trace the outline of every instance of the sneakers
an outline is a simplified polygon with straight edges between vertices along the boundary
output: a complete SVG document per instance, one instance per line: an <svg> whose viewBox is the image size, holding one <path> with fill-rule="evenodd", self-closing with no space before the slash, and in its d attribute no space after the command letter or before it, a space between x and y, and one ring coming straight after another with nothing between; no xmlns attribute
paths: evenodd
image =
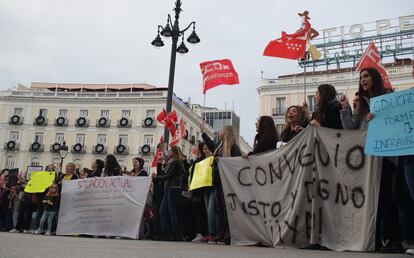
<svg viewBox="0 0 414 258"><path fill-rule="evenodd" d="M197 243L203 242L202 241L204 237L200 234L197 234L196 236L192 241L192 242Z"/></svg>
<svg viewBox="0 0 414 258"><path fill-rule="evenodd" d="M405 253L410 255L414 255L414 247L412 248L410 248L405 251Z"/></svg>
<svg viewBox="0 0 414 258"><path fill-rule="evenodd" d="M45 234L46 235L50 236L51 235L51 231L49 230L47 230Z"/></svg>
<svg viewBox="0 0 414 258"><path fill-rule="evenodd" d="M31 233L30 230L23 230L23 233L26 234L30 234Z"/></svg>
<svg viewBox="0 0 414 258"><path fill-rule="evenodd" d="M39 229L35 231L35 234L38 235L43 233L43 231Z"/></svg>
<svg viewBox="0 0 414 258"><path fill-rule="evenodd" d="M210 244L215 244L214 237L213 235L209 234L210 235L206 235L202 240L202 242L206 242Z"/></svg>
<svg viewBox="0 0 414 258"><path fill-rule="evenodd" d="M380 252L385 253L404 253L404 250L402 244L396 241L387 241L384 247L382 248L381 248Z"/></svg>
<svg viewBox="0 0 414 258"><path fill-rule="evenodd" d="M15 229L13 229L8 232L12 233L19 233L19 230Z"/></svg>
<svg viewBox="0 0 414 258"><path fill-rule="evenodd" d="M230 245L230 238L226 238L228 237L224 238L218 241L217 242L218 245Z"/></svg>

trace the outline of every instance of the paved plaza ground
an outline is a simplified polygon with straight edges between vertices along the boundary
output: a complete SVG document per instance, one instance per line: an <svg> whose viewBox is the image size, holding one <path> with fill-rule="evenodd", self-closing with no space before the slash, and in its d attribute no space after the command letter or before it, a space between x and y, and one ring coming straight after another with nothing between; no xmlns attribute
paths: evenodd
<svg viewBox="0 0 414 258"><path fill-rule="evenodd" d="M186 242L171 242L135 240L90 238L34 235L10 233L1 232L0 235L0 258L13 258L28 257L51 258L79 257L96 258L110 258L145 257L145 258L166 257L172 258L179 257L197 258L198 257L227 257L240 258L249 257L262 258L266 257L279 258L309 257L310 258L334 258L357 257L367 258L404 257L412 257L408 255L400 254L362 253L307 250L258 247L222 246L218 245L190 243Z"/></svg>

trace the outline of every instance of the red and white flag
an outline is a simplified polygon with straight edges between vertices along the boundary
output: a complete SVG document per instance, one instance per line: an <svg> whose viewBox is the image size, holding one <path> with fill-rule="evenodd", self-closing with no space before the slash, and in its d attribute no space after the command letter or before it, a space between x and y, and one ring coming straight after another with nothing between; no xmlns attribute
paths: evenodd
<svg viewBox="0 0 414 258"><path fill-rule="evenodd" d="M185 126L183 118L180 119L179 127L176 131L176 133L173 137L169 145L172 147L178 143L180 139L184 138L186 134Z"/></svg>
<svg viewBox="0 0 414 258"><path fill-rule="evenodd" d="M282 37L278 39L269 42L264 51L263 55L266 56L277 57L296 60L304 57L306 50L306 44L310 34L310 30L311 26L308 20L305 18L305 24L304 28L300 30L293 34L287 34L284 32L282 32Z"/></svg>
<svg viewBox="0 0 414 258"><path fill-rule="evenodd" d="M230 85L239 84L239 80L238 75L233 66L231 60L227 59L223 59L221 60L207 61L200 64L201 71L203 76L203 95L208 90L215 87L223 84Z"/></svg>
<svg viewBox="0 0 414 258"><path fill-rule="evenodd" d="M154 154L153 159L151 163L151 167L157 167L157 165L159 158L162 154L165 149L166 148L159 148L159 145L163 143L164 141L163 135L162 137L161 135L159 142L159 143L156 149L156 153Z"/></svg>
<svg viewBox="0 0 414 258"><path fill-rule="evenodd" d="M176 133L176 129L174 123L175 122L177 122L177 116L176 111L171 111L173 112L167 113L163 108L163 111L162 111L157 115L156 120L162 124L168 129L172 136L174 136Z"/></svg>
<svg viewBox="0 0 414 258"><path fill-rule="evenodd" d="M355 68L359 71L365 68L374 68L380 73L383 80L384 86L384 87L388 88L392 88L391 84L388 77L387 73L383 65L382 64L381 57L374 42L372 41L371 41L368 46L364 53L358 62Z"/></svg>

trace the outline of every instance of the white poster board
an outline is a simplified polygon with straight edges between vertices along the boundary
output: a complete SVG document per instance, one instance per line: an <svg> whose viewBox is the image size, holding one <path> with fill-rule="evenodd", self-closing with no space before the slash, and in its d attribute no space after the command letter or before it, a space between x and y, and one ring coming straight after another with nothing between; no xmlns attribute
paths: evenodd
<svg viewBox="0 0 414 258"><path fill-rule="evenodd" d="M137 240L141 220L152 178L147 177L116 176L118 177L100 177L77 180L63 181L58 224L57 231L57 235L72 235L79 234L94 235L117 236L132 238Z"/></svg>

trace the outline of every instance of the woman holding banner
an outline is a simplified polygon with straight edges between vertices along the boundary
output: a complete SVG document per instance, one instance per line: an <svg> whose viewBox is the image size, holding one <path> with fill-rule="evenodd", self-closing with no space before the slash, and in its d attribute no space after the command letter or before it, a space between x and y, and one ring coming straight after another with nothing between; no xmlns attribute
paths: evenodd
<svg viewBox="0 0 414 258"><path fill-rule="evenodd" d="M393 182L395 178L396 166L397 161L395 157L384 157L382 167L379 198L378 205L376 239L376 249L383 252L401 252L402 248L399 231L399 217L397 205L394 199L395 193L393 189ZM374 117L370 110L369 103L371 98L383 95L392 92L392 90L384 87L383 80L380 73L374 68L363 68L360 73L358 94L359 96L359 102L356 110L352 113L349 107L349 102L345 96L341 97L342 110L340 111L341 119L344 129L368 129L368 124Z"/></svg>
<svg viewBox="0 0 414 258"><path fill-rule="evenodd" d="M202 137L209 150L214 153L214 157L230 157L241 156L241 152L232 126L224 126L221 130L219 134L219 143L214 143L211 139L205 132L203 123L200 127L200 131L202 132ZM218 165L216 161L213 162L213 184L216 190L217 215L216 238L213 240L219 244L230 244L230 234L229 232L227 216L225 208L225 203L221 181L220 179Z"/></svg>
<svg viewBox="0 0 414 258"><path fill-rule="evenodd" d="M309 121L308 118L307 109L297 105L293 105L288 108L285 115L285 124L284 129L281 134L281 141L287 143L303 130L307 127Z"/></svg>
<svg viewBox="0 0 414 258"><path fill-rule="evenodd" d="M343 129L341 120L340 115L341 106L340 102L336 99L337 95L336 89L330 84L322 84L318 86L315 96L315 98L317 105L317 109L312 115L312 119L309 124L312 125L322 126L324 127L336 129Z"/></svg>
<svg viewBox="0 0 414 258"><path fill-rule="evenodd" d="M262 116L257 120L256 124L256 131L257 133L254 139L254 146L253 151L248 153L248 155L252 155L276 149L276 147L278 140L278 133L275 126L274 121L270 116ZM242 156L245 157L245 155Z"/></svg>
<svg viewBox="0 0 414 258"><path fill-rule="evenodd" d="M169 159L164 169L166 175L160 175L152 174L153 178L161 179L165 179L165 185L166 189L163 197L160 209L161 227L161 235L167 240L175 240L179 241L183 239L178 235L178 222L177 205L178 199L181 193L184 170L180 148L176 146L172 146L169 152ZM170 227L168 231L168 226Z"/></svg>

